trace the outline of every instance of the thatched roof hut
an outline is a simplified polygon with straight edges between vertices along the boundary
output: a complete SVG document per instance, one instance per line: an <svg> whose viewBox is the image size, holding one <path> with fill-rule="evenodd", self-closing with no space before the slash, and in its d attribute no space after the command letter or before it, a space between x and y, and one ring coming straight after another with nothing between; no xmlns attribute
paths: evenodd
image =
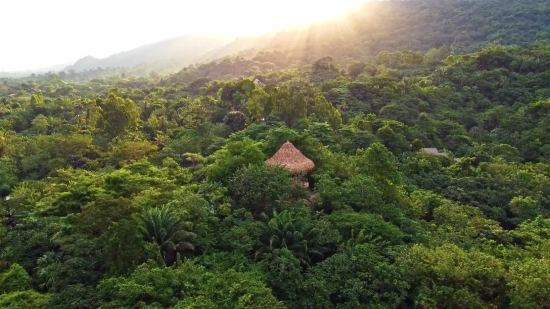
<svg viewBox="0 0 550 309"><path fill-rule="evenodd" d="M423 149L425 152L439 156L448 156L446 155L448 154L444 153L439 152L437 148L423 148Z"/></svg>
<svg viewBox="0 0 550 309"><path fill-rule="evenodd" d="M286 169L293 173L297 173L304 172L308 173L313 171L315 167L313 161L304 156L292 143L286 141L281 147L272 157L265 161L265 165L284 165Z"/></svg>

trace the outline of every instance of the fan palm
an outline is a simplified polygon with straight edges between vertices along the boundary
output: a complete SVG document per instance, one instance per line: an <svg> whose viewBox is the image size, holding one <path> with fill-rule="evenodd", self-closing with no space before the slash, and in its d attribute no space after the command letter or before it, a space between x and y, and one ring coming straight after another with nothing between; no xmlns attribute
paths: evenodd
<svg viewBox="0 0 550 309"><path fill-rule="evenodd" d="M292 217L294 216L286 210L279 214L275 211L273 218L267 222L262 224L261 246L256 253L256 260L265 252L270 252L276 249L286 248L292 252L294 256L300 260L304 264L308 266L311 262L310 256L323 256L323 250L318 241L319 230L312 225L306 220Z"/></svg>
<svg viewBox="0 0 550 309"><path fill-rule="evenodd" d="M139 231L147 242L154 242L159 245L163 258L168 266L173 265L177 257L177 250L182 250L187 249L194 250L194 245L190 242L196 238L196 234L186 230L188 223L181 220L173 208L167 206L160 208L151 208L147 209L141 214L137 216L139 223Z"/></svg>

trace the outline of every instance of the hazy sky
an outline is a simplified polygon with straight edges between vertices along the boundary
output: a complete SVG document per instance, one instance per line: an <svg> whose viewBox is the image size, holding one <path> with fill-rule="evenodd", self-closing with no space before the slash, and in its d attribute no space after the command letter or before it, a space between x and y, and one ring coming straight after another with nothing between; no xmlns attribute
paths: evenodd
<svg viewBox="0 0 550 309"><path fill-rule="evenodd" d="M243 35L257 34L293 25L308 23L317 19L325 19L342 13L368 0L192 0L157 0L153 1L131 0L0 0L0 67L0 71L9 71L35 69L72 62L86 55L101 58L145 44L193 33L227 33Z"/></svg>

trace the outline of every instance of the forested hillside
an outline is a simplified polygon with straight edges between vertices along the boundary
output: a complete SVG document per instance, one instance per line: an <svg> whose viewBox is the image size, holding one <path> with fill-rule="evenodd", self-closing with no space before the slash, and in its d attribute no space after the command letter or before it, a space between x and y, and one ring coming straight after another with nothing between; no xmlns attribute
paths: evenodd
<svg viewBox="0 0 550 309"><path fill-rule="evenodd" d="M510 0L480 1L440 0L424 0L422 1L372 1L340 18L315 23L307 27L290 28L279 32L272 36L237 40L212 53L207 53L202 59L207 60L216 56L223 58L190 66L173 75L170 81L189 83L198 78L208 78L215 79L247 76L287 69L302 68L325 56L330 55L336 63L345 66L354 61L372 61L379 54L385 51L406 51L427 53L436 60L444 60L450 52L459 53L473 52L492 44L507 46L528 44L538 40L550 39L550 2L543 0L516 1Z"/></svg>
<svg viewBox="0 0 550 309"><path fill-rule="evenodd" d="M240 37L224 46L229 37L220 35L198 36L187 36L144 46L103 59L85 57L61 71L65 78L81 81L96 77L123 73L128 76L146 76L152 72L168 74L175 73L185 66L193 64L177 74L188 83L199 77L218 78L239 77L291 68L300 68L328 55L342 66L356 60L369 61L381 52L402 50L427 52L432 50L434 57L441 57L436 50L443 46L458 53L473 52L488 44L521 45L550 38L550 3L545 0L527 0L523 1L505 0L413 0L409 1L370 1L340 17L315 23L305 27L293 27L273 33L252 37Z"/></svg>
<svg viewBox="0 0 550 309"><path fill-rule="evenodd" d="M0 203L3 221L0 230L0 308L110 309L114 308L547 308L550 298L550 127L550 43L543 39L549 4L545 1L496 1L423 1L370 3L388 14L379 20L400 19L402 7L426 13L409 15L409 24L386 23L377 25L398 42L402 36L425 38L412 46L367 43L364 38L342 44L310 43L317 58L294 67L292 59L303 59L303 49L259 51L252 60L243 55L185 69L175 75L145 74L138 76L86 72L3 80L0 84ZM282 166L264 164L288 141L316 165L297 174ZM457 48L454 36L434 36L444 28L417 26L429 13L434 23L449 17L449 32L476 31L470 45ZM367 53L350 47L364 44L372 49ZM464 23L453 21L456 12L462 12ZM477 15L479 23L467 28Z"/></svg>

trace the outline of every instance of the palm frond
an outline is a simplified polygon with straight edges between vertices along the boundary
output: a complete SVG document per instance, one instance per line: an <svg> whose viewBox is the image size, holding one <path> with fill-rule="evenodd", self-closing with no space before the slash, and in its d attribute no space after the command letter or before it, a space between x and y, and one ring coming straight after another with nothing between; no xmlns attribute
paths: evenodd
<svg viewBox="0 0 550 309"><path fill-rule="evenodd" d="M158 244L162 250L170 249L174 250L178 249L183 250L187 249L194 250L194 247L190 241L195 239L197 235L196 234L185 230L185 227L190 225L188 223L183 221L172 207L168 206L165 206L161 208L149 208L135 217L139 223L138 230L146 242L154 242Z"/></svg>
<svg viewBox="0 0 550 309"><path fill-rule="evenodd" d="M293 252L294 256L307 266L311 263L310 255L318 256L322 256L322 248L318 243L319 230L315 228L305 220L293 217L287 210L280 213L274 211L272 220L263 223L261 229L262 233L260 238L261 246L256 252L255 259L257 259L266 252L281 248L286 248Z"/></svg>

